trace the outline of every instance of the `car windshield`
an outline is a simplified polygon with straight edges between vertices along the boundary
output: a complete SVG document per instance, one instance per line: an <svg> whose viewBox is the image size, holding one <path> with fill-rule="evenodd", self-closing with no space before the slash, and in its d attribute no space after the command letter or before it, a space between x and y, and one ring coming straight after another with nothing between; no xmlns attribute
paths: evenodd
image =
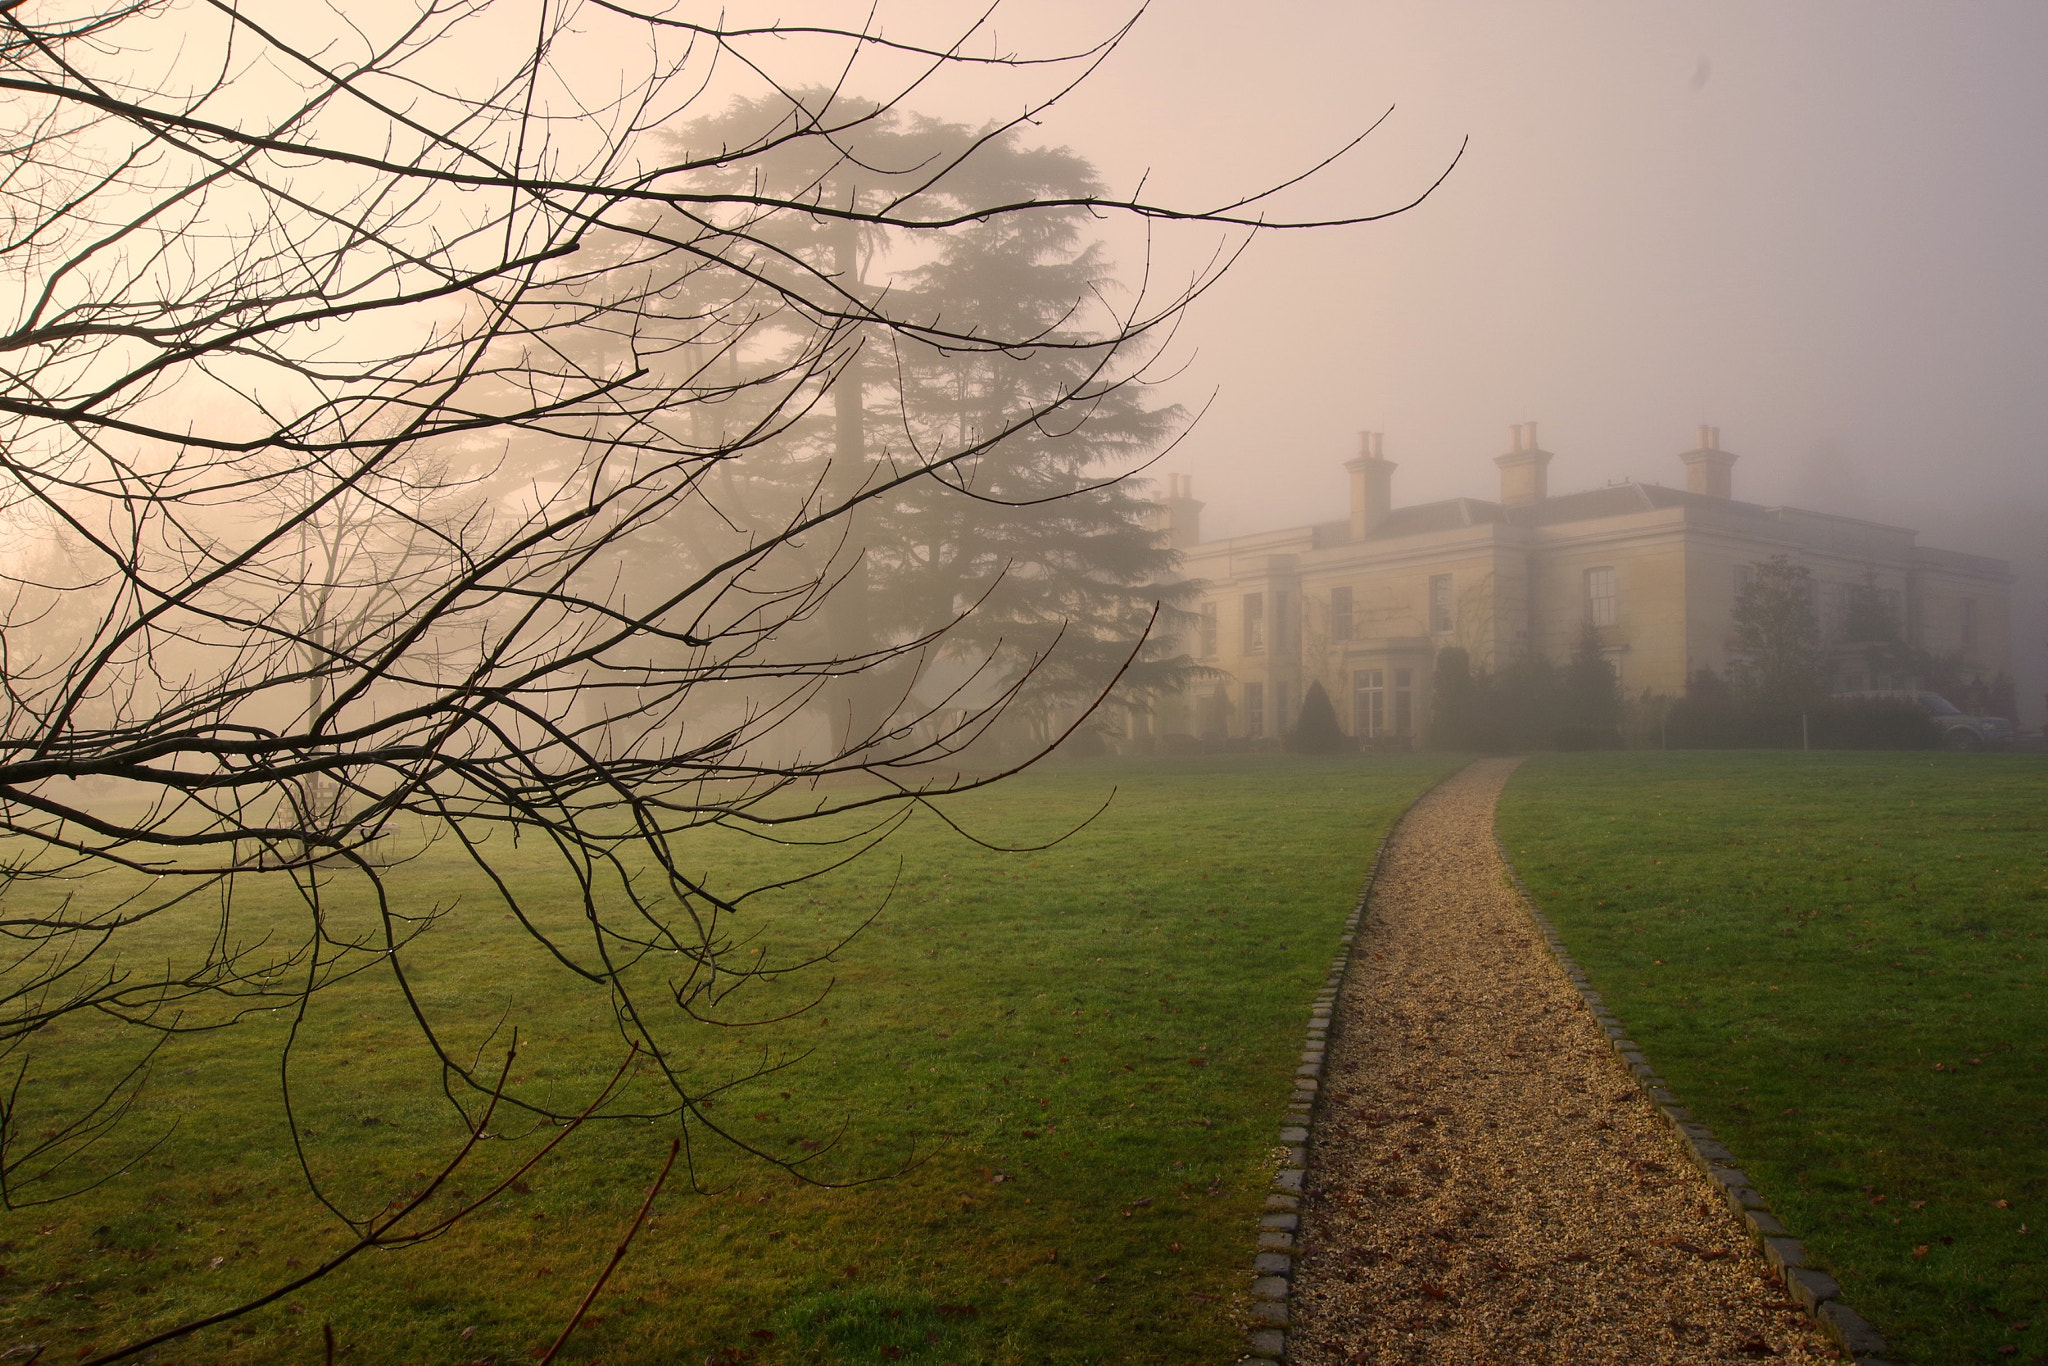
<svg viewBox="0 0 2048 1366"><path fill-rule="evenodd" d="M1921 694L1921 703L1929 713L1938 716L1962 715L1961 711L1937 694Z"/></svg>

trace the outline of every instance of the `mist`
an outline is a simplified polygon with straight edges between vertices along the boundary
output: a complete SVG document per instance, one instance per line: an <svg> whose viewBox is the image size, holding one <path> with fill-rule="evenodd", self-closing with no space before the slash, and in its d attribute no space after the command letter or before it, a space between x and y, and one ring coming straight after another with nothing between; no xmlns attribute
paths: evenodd
<svg viewBox="0 0 2048 1366"><path fill-rule="evenodd" d="M1707 420L1735 453L1734 496L1914 527L1923 543L2007 558L2015 569L2014 648L2023 723L2040 723L2047 677L2048 400L2038 379L2048 331L2047 90L2037 77L2048 14L2021 4L1938 7L1883 4L1291 5L1258 22L1219 0L1154 5L1097 75L1043 119L1037 135L1092 159L1112 188L1207 204L1305 168L1392 110L1363 146L1270 206L1276 214L1370 213L1406 203L1466 149L1445 183L1417 208L1378 224L1260 238L1179 332L1171 396L1204 414L1160 469L1194 476L1208 537L1236 535L1341 515L1356 430L1385 431L1397 504L1498 493L1491 457L1508 449L1508 424L1540 420L1558 492L1627 479L1683 486L1676 455ZM996 18L1001 38L1024 45L1106 31L1096 6L1049 2ZM886 6L883 23L917 27L959 17L957 6Z"/></svg>

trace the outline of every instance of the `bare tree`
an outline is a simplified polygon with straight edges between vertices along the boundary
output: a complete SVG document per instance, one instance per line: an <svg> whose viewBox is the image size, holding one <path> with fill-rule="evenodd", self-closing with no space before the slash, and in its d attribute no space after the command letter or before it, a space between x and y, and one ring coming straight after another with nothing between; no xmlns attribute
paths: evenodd
<svg viewBox="0 0 2048 1366"><path fill-rule="evenodd" d="M877 839L910 807L1000 776L959 777L949 757L1034 688L1029 659L979 690L871 712L821 746L791 748L786 724L850 676L900 676L972 617L973 601L919 634L835 636L825 606L861 570L863 509L959 471L1021 433L1069 428L1120 389L1233 253L1163 293L1138 288L1113 309L1097 296L1017 336L974 316L919 316L824 252L791 250L788 223L835 241L886 232L940 242L994 220L1081 211L1256 232L1271 190L1207 210L1178 210L1094 191L979 201L951 185L1115 45L1044 61L1002 53L975 27L952 43L919 47L860 29L720 28L603 0L440 0L384 11L57 1L0 7L0 86L5 92L0 514L8 519L0 748L0 1065L0 1197L16 1206L102 1180L140 1142L119 1124L161 1039L268 1009L304 1014L332 982L375 971L398 987L470 1133L487 1107L581 1124L586 1109L511 1086L411 989L435 909L402 906L386 864L435 840L472 868L575 981L609 994L622 1046L657 1072L661 1097L632 1111L678 1127L685 1161L706 1138L734 1142L675 1064L685 1030L746 1019L734 988L805 965L740 954L729 922L755 886L712 886L675 859L675 838L713 824L785 836L804 821L865 811ZM916 423L914 441L868 434L789 499L749 502L790 434L896 345L1006 365L1062 349L1084 359L988 424ZM1009 123L861 181L858 144L938 69L1051 72L1054 93ZM107 1085L54 1116L32 1080L39 1031L84 1014L113 1027ZM916 68L888 100L852 101L774 80L763 52L791 40L836 45L846 72L877 56ZM501 863L512 838L538 839L573 877L583 902L574 936L552 929ZM745 84L768 118L735 143L692 147L646 133L680 127ZM793 785L856 772L873 780L796 811L771 799ZM367 1239L381 1226L306 1168L318 1196ZM297 914L265 910L251 934L248 887L287 888ZM370 910L346 929L327 912L344 891ZM794 162L820 168L794 185L760 170Z"/></svg>

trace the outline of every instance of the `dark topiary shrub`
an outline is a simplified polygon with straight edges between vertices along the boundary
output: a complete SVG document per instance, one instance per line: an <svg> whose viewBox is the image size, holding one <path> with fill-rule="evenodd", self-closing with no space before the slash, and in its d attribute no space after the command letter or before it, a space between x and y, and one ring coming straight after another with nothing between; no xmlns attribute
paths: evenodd
<svg viewBox="0 0 2048 1366"><path fill-rule="evenodd" d="M1303 698L1296 727L1287 737L1287 745L1292 752L1304 754L1326 754L1339 752L1349 747L1349 741L1339 725L1332 703L1320 682L1311 682Z"/></svg>

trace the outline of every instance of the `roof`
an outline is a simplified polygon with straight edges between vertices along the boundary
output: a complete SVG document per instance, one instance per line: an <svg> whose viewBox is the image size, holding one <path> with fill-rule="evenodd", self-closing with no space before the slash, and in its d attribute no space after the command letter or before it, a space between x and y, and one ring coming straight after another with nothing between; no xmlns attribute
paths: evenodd
<svg viewBox="0 0 2048 1366"><path fill-rule="evenodd" d="M1439 532L1483 524L1538 526L1598 519L1691 504L1768 515L1768 510L1758 505L1699 495L1671 488L1630 482L1544 498L1534 502L1509 505L1474 498L1457 498L1395 509L1370 533L1368 539L1388 539Z"/></svg>
<svg viewBox="0 0 2048 1366"><path fill-rule="evenodd" d="M1437 502L1414 505L1395 509L1369 533L1369 539L1383 539L1432 533L1506 520L1500 504L1469 498L1456 498Z"/></svg>

